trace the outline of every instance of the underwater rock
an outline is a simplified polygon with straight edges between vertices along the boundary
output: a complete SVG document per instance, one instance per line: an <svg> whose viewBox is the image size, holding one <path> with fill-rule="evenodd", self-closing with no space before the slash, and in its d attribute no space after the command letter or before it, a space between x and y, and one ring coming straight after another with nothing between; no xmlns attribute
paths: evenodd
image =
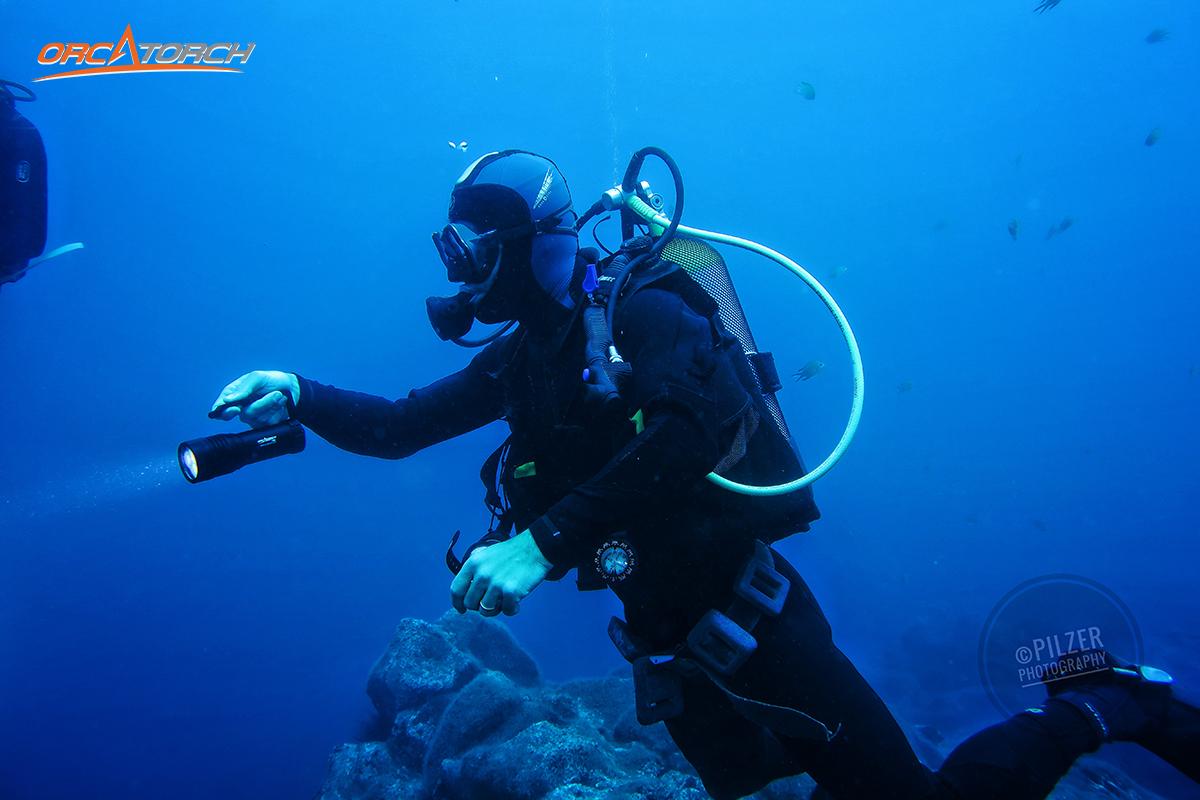
<svg viewBox="0 0 1200 800"><path fill-rule="evenodd" d="M534 686L541 680L537 664L518 644L506 625L494 623L476 614L460 614L449 610L437 624L450 635L458 648L471 656L485 668L502 673L520 686Z"/></svg>
<svg viewBox="0 0 1200 800"><path fill-rule="evenodd" d="M1146 789L1137 783L1122 770L1095 755L1088 755L1079 759L1071 771L1055 788L1046 800L1088 800L1099 797L1112 798L1116 800L1165 800L1163 796Z"/></svg>
<svg viewBox="0 0 1200 800"><path fill-rule="evenodd" d="M559 786L577 784L604 789L612 788L614 777L620 774L612 751L595 730L576 725L564 726L540 720L512 738L489 747L477 747L465 755L459 763L445 765L442 787L447 798L485 797L510 800L543 797Z"/></svg>
<svg viewBox="0 0 1200 800"><path fill-rule="evenodd" d="M496 672L487 672L480 675L460 691L445 708L433 737L429 743L424 766L427 779L436 783L444 759L467 752L483 740L507 738L506 734L515 734L531 722L526 717L527 700L508 677Z"/></svg>
<svg viewBox="0 0 1200 800"><path fill-rule="evenodd" d="M455 647L445 630L422 620L405 619L397 626L391 642L372 670L368 680L367 692L379 713L391 720L399 711L416 705L437 693L463 686L479 669L479 664Z"/></svg>
<svg viewBox="0 0 1200 800"><path fill-rule="evenodd" d="M699 779L671 741L663 725L641 726L635 718L632 682L628 673L543 685L535 663L500 621L450 612L435 623L404 619L368 678L368 692L379 713L391 721L386 741L343 745L334 750L319 800L471 800L484 797L500 800L703 800L708 797ZM777 782L753 797L763 800L807 798L814 784L804 777Z"/></svg>
<svg viewBox="0 0 1200 800"><path fill-rule="evenodd" d="M406 800L419 796L421 791L420 777L410 773L394 760L385 744L374 742L357 744L347 744L336 747L330 757L327 777L320 795L321 800Z"/></svg>
<svg viewBox="0 0 1200 800"><path fill-rule="evenodd" d="M540 681L535 663L500 621L449 613L435 623L405 619L371 673L367 689L379 712L392 722L385 741L341 745L333 751L318 800L690 800L708 798L699 779L668 736L664 725L641 726L634 715L632 681L626 673L549 685ZM1094 796L1098 789L1126 800L1156 799L1116 768L1095 757L1088 757L1060 783L1050 798L1065 800ZM919 725L907 726L927 763L937 764L961 737L958 732L944 741L932 741L926 726L944 715L934 705L951 690L942 678L936 693L919 688L901 703ZM805 775L776 781L750 797L754 800L806 800L816 785ZM915 643L927 658L934 643L920 636ZM952 719L962 720L962 711L956 709Z"/></svg>
<svg viewBox="0 0 1200 800"><path fill-rule="evenodd" d="M407 768L419 774L422 772L428 750L438 730L444 711L453 699L452 694L442 694L433 697L421 706L399 712L394 719L387 742L394 757Z"/></svg>

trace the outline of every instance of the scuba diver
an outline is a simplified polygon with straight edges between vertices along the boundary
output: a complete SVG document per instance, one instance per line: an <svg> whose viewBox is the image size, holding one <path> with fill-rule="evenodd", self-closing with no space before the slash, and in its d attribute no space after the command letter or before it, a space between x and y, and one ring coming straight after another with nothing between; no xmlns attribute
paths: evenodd
<svg viewBox="0 0 1200 800"><path fill-rule="evenodd" d="M1047 795L1078 757L1109 741L1137 741L1199 778L1196 712L1173 695L1163 673L1113 662L1105 673L1061 682L1045 703L971 736L934 772L920 762L886 706L833 641L829 624L798 572L770 543L806 529L820 516L809 487L773 496L736 495L704 479L710 473L774 483L805 473L803 464L767 398L779 385L770 363L740 347L723 306L683 268L706 245L680 238L674 250L660 247L667 234L628 235L615 256L579 248L577 218L566 182L552 160L513 149L484 155L452 187L447 225L432 239L457 295L426 301L431 321L440 338L484 346L465 368L395 401L337 388L282 371L252 371L223 388L209 414L261 428L294 419L342 450L394 460L501 419L512 433L482 469L493 527L460 561L450 549L451 602L458 611L513 615L544 580L559 580L574 568L580 588L611 588L623 604L625 620L613 619L608 633L633 667L638 720L646 725L661 721L714 798L740 798L779 778L808 771L825 795L840 798L1035 798ZM482 341L466 340L473 322L507 325Z"/></svg>
<svg viewBox="0 0 1200 800"><path fill-rule="evenodd" d="M36 97L30 90L16 83L0 80L0 285L18 280L24 276L30 265L30 261L41 254L46 244L47 198L46 155L40 135L35 126L16 110L16 101L32 101Z"/></svg>

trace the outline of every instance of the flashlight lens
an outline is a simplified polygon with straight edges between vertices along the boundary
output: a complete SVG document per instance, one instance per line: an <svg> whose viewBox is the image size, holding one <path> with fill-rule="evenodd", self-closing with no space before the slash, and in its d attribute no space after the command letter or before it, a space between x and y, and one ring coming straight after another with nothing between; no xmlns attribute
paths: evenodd
<svg viewBox="0 0 1200 800"><path fill-rule="evenodd" d="M195 481L198 475L198 464L194 453L191 448L184 448L181 452L180 463L186 477L191 481Z"/></svg>

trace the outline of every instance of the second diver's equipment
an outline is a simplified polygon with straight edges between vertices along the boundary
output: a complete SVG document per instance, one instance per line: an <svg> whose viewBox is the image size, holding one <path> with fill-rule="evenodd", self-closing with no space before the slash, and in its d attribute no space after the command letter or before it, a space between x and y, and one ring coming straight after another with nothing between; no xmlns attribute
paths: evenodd
<svg viewBox="0 0 1200 800"><path fill-rule="evenodd" d="M45 247L47 230L47 194L46 155L41 137L35 126L16 109L16 102L30 102L37 99L33 92L17 83L0 79L0 272L24 270L29 260L39 256Z"/></svg>
<svg viewBox="0 0 1200 800"><path fill-rule="evenodd" d="M708 241L745 249L775 261L804 282L817 294L838 324L849 351L853 377L853 392L849 420L835 448L819 465L796 478L774 485L754 485L733 481L713 471L707 479L724 489L749 496L776 496L804 489L831 470L847 450L861 421L865 384L861 353L848 321L828 291L803 267L777 251L750 240L682 225L683 183L676 163L660 148L646 147L634 153L620 185L605 192L580 218L578 228L603 211L620 210L625 245L594 283L600 290L588 293L588 304L604 306L603 316L593 313L587 333L599 346L589 345L589 365L585 378L593 397L616 397L629 370L612 338L616 309L626 285L635 281L640 270L651 270L659 259L680 266L717 304L722 324L737 337L755 373L754 378L776 428L790 445L791 439L774 393L782 387L770 355L758 351L723 260ZM670 219L661 213L662 201L639 176L646 156L654 156L667 165L675 185L676 203ZM634 239L635 225L649 229L649 238ZM597 362L594 350L603 350L605 357Z"/></svg>
<svg viewBox="0 0 1200 800"><path fill-rule="evenodd" d="M0 283L18 280L31 268L51 259L83 248L82 242L63 245L43 254L47 235L47 158L41 137L36 127L16 109L16 102L33 102L37 97L31 90L17 83L0 79Z"/></svg>
<svg viewBox="0 0 1200 800"><path fill-rule="evenodd" d="M198 483L231 473L247 465L284 455L299 453L305 448L305 435L303 427L298 421L290 419L282 423L232 434L218 434L181 443L178 448L178 461L184 477L191 483Z"/></svg>

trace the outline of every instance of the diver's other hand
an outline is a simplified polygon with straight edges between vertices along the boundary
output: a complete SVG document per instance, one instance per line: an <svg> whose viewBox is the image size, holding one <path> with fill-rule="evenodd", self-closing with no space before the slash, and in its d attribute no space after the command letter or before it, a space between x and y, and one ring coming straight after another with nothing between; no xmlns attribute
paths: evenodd
<svg viewBox="0 0 1200 800"><path fill-rule="evenodd" d="M478 609L483 616L495 616L502 612L510 616L518 613L520 601L530 594L545 578L551 567L539 549L530 532L526 530L510 540L475 549L451 583L451 600L455 609L461 613Z"/></svg>
<svg viewBox="0 0 1200 800"><path fill-rule="evenodd" d="M299 380L294 374L277 371L260 371L245 374L230 383L221 391L213 405L210 413L221 409L218 418L226 420L237 418L254 428L264 427L285 421L289 415L285 392L289 395L294 406L299 400Z"/></svg>

